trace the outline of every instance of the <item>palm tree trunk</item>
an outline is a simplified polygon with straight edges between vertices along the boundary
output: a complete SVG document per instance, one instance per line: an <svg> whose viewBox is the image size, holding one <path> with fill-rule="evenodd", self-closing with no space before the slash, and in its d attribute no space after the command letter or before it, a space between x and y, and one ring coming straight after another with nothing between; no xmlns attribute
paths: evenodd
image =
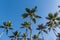
<svg viewBox="0 0 60 40"><path fill-rule="evenodd" d="M32 30L30 30L30 40L32 40Z"/></svg>
<svg viewBox="0 0 60 40"><path fill-rule="evenodd" d="M26 40L26 37L24 37L24 40Z"/></svg>
<svg viewBox="0 0 60 40"><path fill-rule="evenodd" d="M39 38L40 32L39 34L38 32L38 40Z"/></svg>
<svg viewBox="0 0 60 40"><path fill-rule="evenodd" d="M39 32L38 34L38 39L39 37Z"/></svg>
<svg viewBox="0 0 60 40"><path fill-rule="evenodd" d="M30 40L32 40L32 30L31 23L32 21L30 17L30 29L31 27L30 34Z"/></svg>
<svg viewBox="0 0 60 40"><path fill-rule="evenodd" d="M26 29L26 35L29 35L27 34L28 30L26 27Z"/></svg>
<svg viewBox="0 0 60 40"><path fill-rule="evenodd" d="M44 40L44 37L42 32L42 36L43 40Z"/></svg>
<svg viewBox="0 0 60 40"><path fill-rule="evenodd" d="M27 40L27 36L28 34L27 33L28 29L26 27L26 40Z"/></svg>

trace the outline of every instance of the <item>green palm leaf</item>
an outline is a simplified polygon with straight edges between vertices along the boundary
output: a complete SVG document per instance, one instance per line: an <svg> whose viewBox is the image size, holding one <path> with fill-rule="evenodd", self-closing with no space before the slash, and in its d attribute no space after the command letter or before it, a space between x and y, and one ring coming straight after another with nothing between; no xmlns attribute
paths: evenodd
<svg viewBox="0 0 60 40"><path fill-rule="evenodd" d="M60 5L57 7L60 8Z"/></svg>
<svg viewBox="0 0 60 40"><path fill-rule="evenodd" d="M47 34L48 32L46 30L42 30Z"/></svg>
<svg viewBox="0 0 60 40"><path fill-rule="evenodd" d="M8 28L11 30L13 30L13 28Z"/></svg>
<svg viewBox="0 0 60 40"><path fill-rule="evenodd" d="M25 18L29 16L27 15L29 14L25 13L23 15L22 13L22 18Z"/></svg>
<svg viewBox="0 0 60 40"><path fill-rule="evenodd" d="M51 18L50 17L46 17L46 19L51 20Z"/></svg>
<svg viewBox="0 0 60 40"><path fill-rule="evenodd" d="M57 17L58 16L58 12L57 11L54 15L54 17Z"/></svg>
<svg viewBox="0 0 60 40"><path fill-rule="evenodd" d="M36 8L32 8L31 13L32 13L36 12L37 6L34 7Z"/></svg>
<svg viewBox="0 0 60 40"><path fill-rule="evenodd" d="M7 36L10 38L14 38L14 36Z"/></svg>
<svg viewBox="0 0 60 40"><path fill-rule="evenodd" d="M57 18L55 19L59 21L60 21L60 17L59 17Z"/></svg>
<svg viewBox="0 0 60 40"><path fill-rule="evenodd" d="M4 26L0 26L0 28L4 28Z"/></svg>
<svg viewBox="0 0 60 40"><path fill-rule="evenodd" d="M35 18L43 18L41 16L35 15Z"/></svg>
<svg viewBox="0 0 60 40"><path fill-rule="evenodd" d="M49 13L48 16L49 18L53 18L53 14L51 13Z"/></svg>
<svg viewBox="0 0 60 40"><path fill-rule="evenodd" d="M27 11L25 12L31 13L31 10L28 8L24 9Z"/></svg>
<svg viewBox="0 0 60 40"><path fill-rule="evenodd" d="M32 18L32 20L36 25L36 19L34 18Z"/></svg>

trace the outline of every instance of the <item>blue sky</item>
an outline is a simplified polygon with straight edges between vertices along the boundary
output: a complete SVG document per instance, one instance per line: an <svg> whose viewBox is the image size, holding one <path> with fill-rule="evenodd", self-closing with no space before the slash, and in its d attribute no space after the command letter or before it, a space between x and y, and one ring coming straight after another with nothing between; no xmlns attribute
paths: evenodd
<svg viewBox="0 0 60 40"><path fill-rule="evenodd" d="M45 18L48 14L50 12L54 13L59 10L58 7L58 6L60 2L60 0L0 0L0 25L2 25L2 22L5 21L10 21L8 20L12 21L12 26L15 30L19 30L23 33L25 30L23 29L18 28L22 25L20 24L27 20L28 19L23 19L22 20L21 15L26 12L25 9L27 7L31 9L32 8L36 6L38 7L36 13L38 15L44 17L42 19L38 19L37 22L37 24L44 23L46 23L46 19ZM49 34L48 33L46 37L46 34L44 34L45 40L55 40L56 38L53 33L52 30ZM1 40L9 40L9 39L6 35L3 29L0 29L0 33L3 32L4 32L4 33L0 39ZM33 25L32 24L33 27L32 28L34 29L33 32L33 34L37 34L39 32L35 31L34 32L35 29L35 26L38 27L32 23ZM10 30L9 32L10 36L12 34ZM23 30L23 32L21 31ZM58 29L57 31L59 31ZM51 36L51 34L52 34L52 35Z"/></svg>

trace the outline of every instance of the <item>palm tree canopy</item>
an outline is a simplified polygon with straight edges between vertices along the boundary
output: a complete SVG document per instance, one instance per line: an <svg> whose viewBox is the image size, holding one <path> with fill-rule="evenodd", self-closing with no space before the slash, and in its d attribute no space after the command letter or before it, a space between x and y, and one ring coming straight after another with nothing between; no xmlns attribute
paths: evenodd
<svg viewBox="0 0 60 40"><path fill-rule="evenodd" d="M46 25L49 31L52 29L55 35L56 35L55 31L56 33L56 29L54 29L58 27L59 28L60 21L60 17L58 17L58 12L54 13L55 14L50 13L49 12L48 17L45 18L49 21L46 23Z"/></svg>
<svg viewBox="0 0 60 40"><path fill-rule="evenodd" d="M22 27L29 27L30 23L27 21L26 21L20 25L22 25Z"/></svg>
<svg viewBox="0 0 60 40"><path fill-rule="evenodd" d="M60 17L58 17L58 12L54 13L55 14L50 13L49 12L48 17L45 18L49 20L46 24L47 25L49 30L52 28L54 28L58 27L60 21Z"/></svg>
<svg viewBox="0 0 60 40"><path fill-rule="evenodd" d="M37 30L40 30L39 34L40 34L42 30L44 32L47 33L45 25L44 27L43 24L41 24L39 25L38 26Z"/></svg>
<svg viewBox="0 0 60 40"><path fill-rule="evenodd" d="M31 30L30 23L31 22L26 21L20 25L22 25L23 26L19 28L27 28Z"/></svg>
<svg viewBox="0 0 60 40"><path fill-rule="evenodd" d="M10 27L12 25L11 21L7 21L9 22L3 22L3 25L7 27Z"/></svg>
<svg viewBox="0 0 60 40"><path fill-rule="evenodd" d="M35 7L31 9L27 8L25 9L26 11L26 13L22 14L22 18L25 18L29 16L35 24L36 22L36 18L40 18L42 17L35 14L37 7L35 5Z"/></svg>
<svg viewBox="0 0 60 40"><path fill-rule="evenodd" d="M4 28L7 34L8 34L8 29L13 30L13 28L11 28L12 24L12 22L10 21L6 21L8 22L3 22L3 24L4 25L0 26L0 28Z"/></svg>
<svg viewBox="0 0 60 40"><path fill-rule="evenodd" d="M40 24L40 26L39 24L37 30L41 30L47 28L42 25L44 24Z"/></svg>
<svg viewBox="0 0 60 40"><path fill-rule="evenodd" d="M13 32L13 35L11 36L7 36L11 38L16 38L20 36L20 33L17 31Z"/></svg>

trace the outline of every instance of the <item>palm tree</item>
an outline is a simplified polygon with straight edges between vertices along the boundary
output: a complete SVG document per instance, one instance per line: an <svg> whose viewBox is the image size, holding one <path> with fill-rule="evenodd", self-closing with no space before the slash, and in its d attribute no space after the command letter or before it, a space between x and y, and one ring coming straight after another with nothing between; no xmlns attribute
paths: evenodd
<svg viewBox="0 0 60 40"><path fill-rule="evenodd" d="M24 40L28 40L25 38L27 37L26 33L23 33L22 38L23 36Z"/></svg>
<svg viewBox="0 0 60 40"><path fill-rule="evenodd" d="M44 40L43 33L43 32L47 33L46 28L43 24L42 24L38 25L37 31L38 29L39 31L38 36L38 38L41 33L42 35L43 40Z"/></svg>
<svg viewBox="0 0 60 40"><path fill-rule="evenodd" d="M22 14L22 17L25 18L29 16L30 20L30 25L31 29L30 32L30 40L32 40L32 26L31 28L32 20L35 24L36 22L36 18L41 18L41 17L35 14L37 7L33 8L31 10L28 8L24 9L26 10L26 13Z"/></svg>
<svg viewBox="0 0 60 40"><path fill-rule="evenodd" d="M55 28L59 27L60 22L58 21L60 21L60 17L58 17L58 12L54 13L55 14L50 13L49 12L48 17L45 18L49 21L46 23L46 27L47 26L49 31L52 30L53 30L53 31L56 36L56 29Z"/></svg>
<svg viewBox="0 0 60 40"><path fill-rule="evenodd" d="M15 40L22 35L19 34L21 33L17 31L13 32L13 35L7 37L14 39Z"/></svg>
<svg viewBox="0 0 60 40"><path fill-rule="evenodd" d="M26 21L20 25L22 25L21 29L22 28L26 28L26 37L27 35L28 29L30 29L29 25L30 27L30 23L27 21Z"/></svg>
<svg viewBox="0 0 60 40"><path fill-rule="evenodd" d="M8 34L8 30L12 30L14 28L11 28L12 24L11 21L7 21L9 22L3 22L3 24L4 25L0 26L0 28L4 28L6 32L6 34Z"/></svg>
<svg viewBox="0 0 60 40"><path fill-rule="evenodd" d="M34 40L38 40L38 35L35 34L33 37Z"/></svg>

